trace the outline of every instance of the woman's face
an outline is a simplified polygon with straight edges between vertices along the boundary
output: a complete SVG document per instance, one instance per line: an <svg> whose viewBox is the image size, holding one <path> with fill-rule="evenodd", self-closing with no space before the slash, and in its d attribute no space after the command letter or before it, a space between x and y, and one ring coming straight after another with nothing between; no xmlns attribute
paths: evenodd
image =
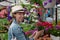
<svg viewBox="0 0 60 40"><path fill-rule="evenodd" d="M24 18L24 12L17 12L15 15L15 17L18 22L22 22Z"/></svg>

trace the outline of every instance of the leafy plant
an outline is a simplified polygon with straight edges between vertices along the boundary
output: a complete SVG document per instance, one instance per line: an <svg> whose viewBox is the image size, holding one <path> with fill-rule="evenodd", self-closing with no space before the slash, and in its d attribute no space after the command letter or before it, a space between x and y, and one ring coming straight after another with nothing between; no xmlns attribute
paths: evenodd
<svg viewBox="0 0 60 40"><path fill-rule="evenodd" d="M59 36L60 38L60 30L54 29L50 30L49 29L49 33L55 36Z"/></svg>
<svg viewBox="0 0 60 40"><path fill-rule="evenodd" d="M0 36L1 39L4 40L8 40L8 33L1 33Z"/></svg>
<svg viewBox="0 0 60 40"><path fill-rule="evenodd" d="M5 17L4 19L0 19L0 30L5 30L7 28L3 27L9 25L8 21Z"/></svg>
<svg viewBox="0 0 60 40"><path fill-rule="evenodd" d="M32 23L33 24L29 24L25 23L26 24L20 24L21 27L23 27L23 29L25 32L31 30L32 30L36 27L32 25L35 25Z"/></svg>
<svg viewBox="0 0 60 40"><path fill-rule="evenodd" d="M42 2L44 1L42 0L31 0L31 2L30 0L31 4L37 3L38 4L41 6L43 6Z"/></svg>

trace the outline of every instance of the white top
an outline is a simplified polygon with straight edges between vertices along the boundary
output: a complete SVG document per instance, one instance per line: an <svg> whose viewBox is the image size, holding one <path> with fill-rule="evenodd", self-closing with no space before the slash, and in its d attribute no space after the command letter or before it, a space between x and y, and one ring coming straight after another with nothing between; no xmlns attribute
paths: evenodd
<svg viewBox="0 0 60 40"><path fill-rule="evenodd" d="M52 23L53 22L53 18L49 17L47 17L46 20L46 22Z"/></svg>

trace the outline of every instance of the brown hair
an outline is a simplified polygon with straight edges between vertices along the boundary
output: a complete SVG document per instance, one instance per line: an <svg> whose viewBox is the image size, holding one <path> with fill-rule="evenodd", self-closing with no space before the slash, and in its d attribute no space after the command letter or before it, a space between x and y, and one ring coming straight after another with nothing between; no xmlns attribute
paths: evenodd
<svg viewBox="0 0 60 40"><path fill-rule="evenodd" d="M13 16L17 13L12 13L12 17L15 18L15 16Z"/></svg>

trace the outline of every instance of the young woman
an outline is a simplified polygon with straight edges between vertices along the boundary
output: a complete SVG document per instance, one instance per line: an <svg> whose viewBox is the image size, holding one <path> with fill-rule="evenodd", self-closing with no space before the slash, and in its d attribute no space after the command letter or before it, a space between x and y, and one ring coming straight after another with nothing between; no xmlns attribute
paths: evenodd
<svg viewBox="0 0 60 40"><path fill-rule="evenodd" d="M32 36L29 37L31 38L26 37L26 36L23 31L20 25L19 24L23 21L24 17L24 13L25 14L22 6L15 6L13 7L12 8L12 12L11 12L13 19L13 21L9 28L8 35L8 40L37 40L38 36L42 33L43 30L38 32L39 31L35 32Z"/></svg>

